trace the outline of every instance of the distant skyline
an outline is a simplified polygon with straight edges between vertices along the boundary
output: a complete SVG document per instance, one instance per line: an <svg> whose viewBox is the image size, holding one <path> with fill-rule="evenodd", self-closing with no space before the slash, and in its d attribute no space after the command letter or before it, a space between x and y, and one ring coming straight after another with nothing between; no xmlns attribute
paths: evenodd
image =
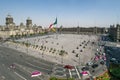
<svg viewBox="0 0 120 80"><path fill-rule="evenodd" d="M49 25L55 21L55 20L57 16L58 22L58 27L62 25L65 27L75 27L79 25L81 27L92 27L96 26L105 27L109 27L110 24L115 24L120 23L120 0L0 0L0 25L5 25L5 19L8 14L10 14L14 19L15 24L18 25L22 22L25 24L26 24L26 20L29 16L32 20L33 24L41 25L41 26L45 27L49 27Z"/></svg>

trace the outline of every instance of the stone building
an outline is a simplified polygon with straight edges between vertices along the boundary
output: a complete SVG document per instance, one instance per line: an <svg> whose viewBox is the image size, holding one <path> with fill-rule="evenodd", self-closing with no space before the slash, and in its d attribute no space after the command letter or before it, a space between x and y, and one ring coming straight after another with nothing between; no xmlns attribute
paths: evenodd
<svg viewBox="0 0 120 80"><path fill-rule="evenodd" d="M15 23L13 21L13 17L11 15L7 15L6 20L6 28L9 29L14 29L15 27Z"/></svg>
<svg viewBox="0 0 120 80"><path fill-rule="evenodd" d="M36 34L44 32L43 31L42 26L33 25L35 26L33 28L32 24L32 20L29 18L27 18L26 23L26 25L22 24L24 23L19 23L21 24L16 26L14 22L12 21L14 20L12 16L11 15L7 15L6 20L5 18L6 22L6 25L5 26L1 26L0 29L0 37L5 38L7 38L11 36L15 37L16 36L22 36Z"/></svg>
<svg viewBox="0 0 120 80"><path fill-rule="evenodd" d="M13 21L13 17L11 15L7 15L6 20L6 26L7 26L14 23Z"/></svg>
<svg viewBox="0 0 120 80"><path fill-rule="evenodd" d="M26 27L28 28L32 28L32 20L28 17L26 21Z"/></svg>
<svg viewBox="0 0 120 80"><path fill-rule="evenodd" d="M86 27L81 27L77 26L79 27L66 28L63 27L61 28L62 27L58 28L58 31L61 33L67 33L80 34L104 34L105 32L105 28L97 27L92 27L84 28Z"/></svg>
<svg viewBox="0 0 120 80"><path fill-rule="evenodd" d="M111 25L110 26L109 31L109 35L112 40L116 42L120 42L120 25L118 24L115 25L117 26Z"/></svg>

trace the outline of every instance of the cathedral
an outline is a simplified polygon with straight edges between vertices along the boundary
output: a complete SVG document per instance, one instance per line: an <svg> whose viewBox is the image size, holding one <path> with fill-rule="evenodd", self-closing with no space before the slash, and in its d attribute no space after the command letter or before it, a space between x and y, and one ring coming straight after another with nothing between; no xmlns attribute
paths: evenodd
<svg viewBox="0 0 120 80"><path fill-rule="evenodd" d="M5 19L6 21L4 26L0 26L0 37L5 38L13 37L18 36L30 35L42 33L45 31L42 29L42 26L37 26L35 23L33 26L32 21L29 17L26 19L26 25L24 25L21 21L20 25L16 25L14 22L14 20L12 16L11 15L7 15L7 17Z"/></svg>

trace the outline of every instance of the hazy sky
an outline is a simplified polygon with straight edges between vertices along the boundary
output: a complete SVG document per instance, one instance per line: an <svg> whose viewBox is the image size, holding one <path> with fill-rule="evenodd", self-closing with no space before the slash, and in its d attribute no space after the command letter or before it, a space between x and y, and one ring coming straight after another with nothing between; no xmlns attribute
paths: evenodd
<svg viewBox="0 0 120 80"><path fill-rule="evenodd" d="M29 17L33 20L33 24L41 25L42 26L47 27L52 23L54 22L56 17L57 17L58 21L58 26L62 25L66 27L78 26L78 25L83 27L94 26L109 27L110 24L115 24L120 22L120 0L0 0L0 25L5 25L5 18L9 13L14 18L14 22L18 25L22 22L25 24L26 19Z"/></svg>

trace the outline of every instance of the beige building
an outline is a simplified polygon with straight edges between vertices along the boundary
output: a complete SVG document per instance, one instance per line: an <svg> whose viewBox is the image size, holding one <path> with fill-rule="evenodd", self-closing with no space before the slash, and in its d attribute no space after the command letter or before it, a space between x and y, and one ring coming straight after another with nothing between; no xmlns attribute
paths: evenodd
<svg viewBox="0 0 120 80"><path fill-rule="evenodd" d="M78 27L80 26L76 27L68 28L63 27L65 28L62 27L58 28L58 31L61 33L68 33L81 34L102 34L106 33L106 28L102 27L103 28L99 27L87 27L89 28L82 27Z"/></svg>
<svg viewBox="0 0 120 80"><path fill-rule="evenodd" d="M28 28L32 28L32 20L28 17L26 21L26 27Z"/></svg>
<svg viewBox="0 0 120 80"><path fill-rule="evenodd" d="M42 26L36 26L38 25L33 26L32 24L32 20L29 18L27 18L26 23L26 25L25 25L22 23L19 24L21 25L16 26L14 22L12 21L14 20L12 16L11 15L7 15L6 20L6 25L5 26L1 26L0 29L0 37L5 38L7 38L13 36L13 37L16 36L20 36L29 35L41 33L45 30L42 29Z"/></svg>

